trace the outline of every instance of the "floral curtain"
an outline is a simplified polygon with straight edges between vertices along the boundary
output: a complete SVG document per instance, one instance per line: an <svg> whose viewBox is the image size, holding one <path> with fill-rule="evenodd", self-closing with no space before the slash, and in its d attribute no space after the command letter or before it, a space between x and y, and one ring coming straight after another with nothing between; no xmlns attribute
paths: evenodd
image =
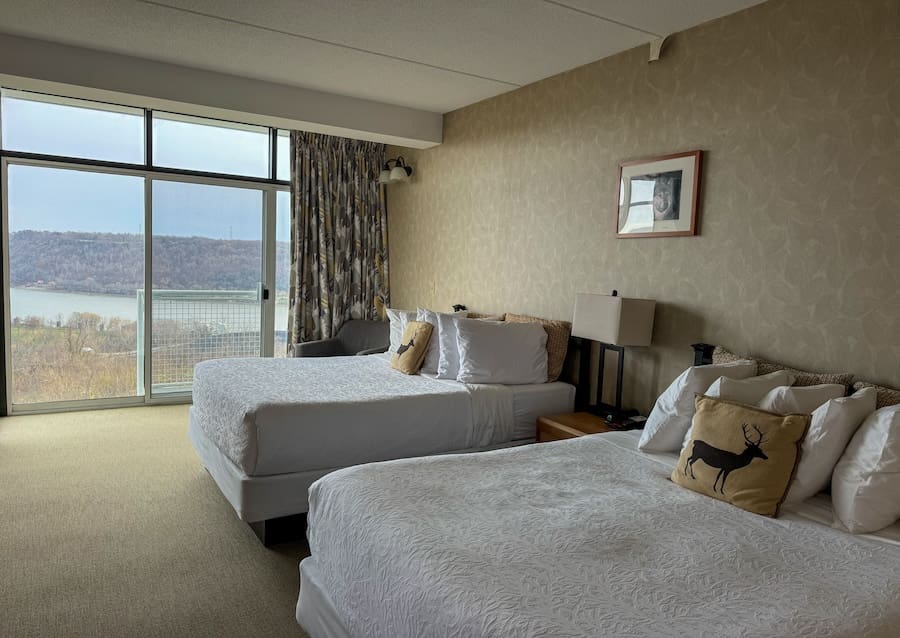
<svg viewBox="0 0 900 638"><path fill-rule="evenodd" d="M384 310L389 304L388 234L385 195L377 181L385 156L385 145L293 130L291 134L292 165L291 170L292 225L290 289L290 308L288 324L288 350L296 343L333 337L346 319L383 319Z"/></svg>

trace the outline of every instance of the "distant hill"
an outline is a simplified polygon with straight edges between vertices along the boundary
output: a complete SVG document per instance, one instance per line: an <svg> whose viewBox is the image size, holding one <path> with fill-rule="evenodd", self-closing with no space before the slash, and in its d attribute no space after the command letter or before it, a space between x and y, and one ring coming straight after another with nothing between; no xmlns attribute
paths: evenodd
<svg viewBox="0 0 900 638"><path fill-rule="evenodd" d="M144 241L142 235L43 231L19 231L9 235L10 285L17 287L37 287L60 291L92 293L133 295L135 290L144 288ZM261 247L259 242L244 240L223 240L198 237L155 236L153 244L153 278L155 288L190 290L220 289L255 290L260 277ZM286 288L288 284L290 251L288 242L279 242L276 247L277 273L276 288Z"/></svg>

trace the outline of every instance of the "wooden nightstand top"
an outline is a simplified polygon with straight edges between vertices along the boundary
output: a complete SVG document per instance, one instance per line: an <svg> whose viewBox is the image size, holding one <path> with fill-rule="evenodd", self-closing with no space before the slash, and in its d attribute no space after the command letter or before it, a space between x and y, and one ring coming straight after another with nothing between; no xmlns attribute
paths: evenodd
<svg viewBox="0 0 900 638"><path fill-rule="evenodd" d="M537 421L537 429L536 438L538 442L543 442L583 436L614 431L602 418L587 412L578 412L566 414L539 417Z"/></svg>

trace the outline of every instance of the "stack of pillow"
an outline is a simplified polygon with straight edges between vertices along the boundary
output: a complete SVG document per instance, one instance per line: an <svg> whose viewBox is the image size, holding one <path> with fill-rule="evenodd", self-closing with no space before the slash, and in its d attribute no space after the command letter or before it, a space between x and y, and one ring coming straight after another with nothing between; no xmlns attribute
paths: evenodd
<svg viewBox="0 0 900 638"><path fill-rule="evenodd" d="M387 309L390 325L390 348L393 367L408 374L425 373L440 379L457 380L464 383L535 384L556 380L562 371L570 330L569 322L546 320L520 315L470 317L467 312L443 313L425 309L410 311Z"/></svg>
<svg viewBox="0 0 900 638"><path fill-rule="evenodd" d="M855 533L874 532L900 520L900 391L863 382L853 385L847 397L852 375L824 375L792 369L770 362L738 357L718 350L713 364L688 368L660 396L647 420L638 448L646 452L680 452L680 460L671 477L678 484L760 514L777 517L782 505L796 505L830 487L836 525Z"/></svg>

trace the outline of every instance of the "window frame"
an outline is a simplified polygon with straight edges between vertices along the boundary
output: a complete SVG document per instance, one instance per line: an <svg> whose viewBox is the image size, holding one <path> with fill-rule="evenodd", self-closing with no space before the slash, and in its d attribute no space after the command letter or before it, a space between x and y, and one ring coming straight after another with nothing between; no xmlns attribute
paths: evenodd
<svg viewBox="0 0 900 638"><path fill-rule="evenodd" d="M14 159L63 162L70 164L125 170L135 169L164 174L223 180L233 180L238 182L289 186L289 180L277 180L277 139L279 127L268 126L268 153L269 171L267 177L257 177L235 174L172 168L154 165L153 160L153 119L155 110L161 113L195 119L201 119L231 125L235 127L247 126L248 124L227 119L193 115L170 110L142 108L111 102L76 98L82 102L90 102L111 107L134 109L143 111L144 123L144 161L140 163L117 162L49 154L6 150L0 137L0 157ZM0 89L24 93L30 93L44 97L55 98L62 101L77 99L56 94L26 90L4 85Z"/></svg>
<svg viewBox="0 0 900 638"><path fill-rule="evenodd" d="M10 165L25 165L94 172L140 176L144 178L145 190L144 228L145 290L152 290L152 187L154 181L175 181L256 189L263 191L262 230L263 248L261 270L263 287L270 293L261 300L261 358L274 356L276 216L277 192L290 192L290 180L277 180L277 145L278 127L268 126L269 176L264 178L153 166L152 125L153 110L144 108L144 163L126 163L17 151L4 150L0 139L0 210L2 258L0 262L2 289L3 323L0 327L0 335L4 348L0 371L0 415L21 414L34 414L131 406L191 403L192 392L154 395L151 390L152 376L150 351L152 332L146 329L144 336L144 396L56 401L28 404L13 404L11 368L11 312L9 294L10 279L9 274L8 193L4 183ZM0 88L52 97L62 100L73 99L66 96L24 90L5 85ZM145 304L144 325L152 326L152 304ZM77 98L82 101L130 108L134 106ZM243 123L217 118L203 119L239 125Z"/></svg>

